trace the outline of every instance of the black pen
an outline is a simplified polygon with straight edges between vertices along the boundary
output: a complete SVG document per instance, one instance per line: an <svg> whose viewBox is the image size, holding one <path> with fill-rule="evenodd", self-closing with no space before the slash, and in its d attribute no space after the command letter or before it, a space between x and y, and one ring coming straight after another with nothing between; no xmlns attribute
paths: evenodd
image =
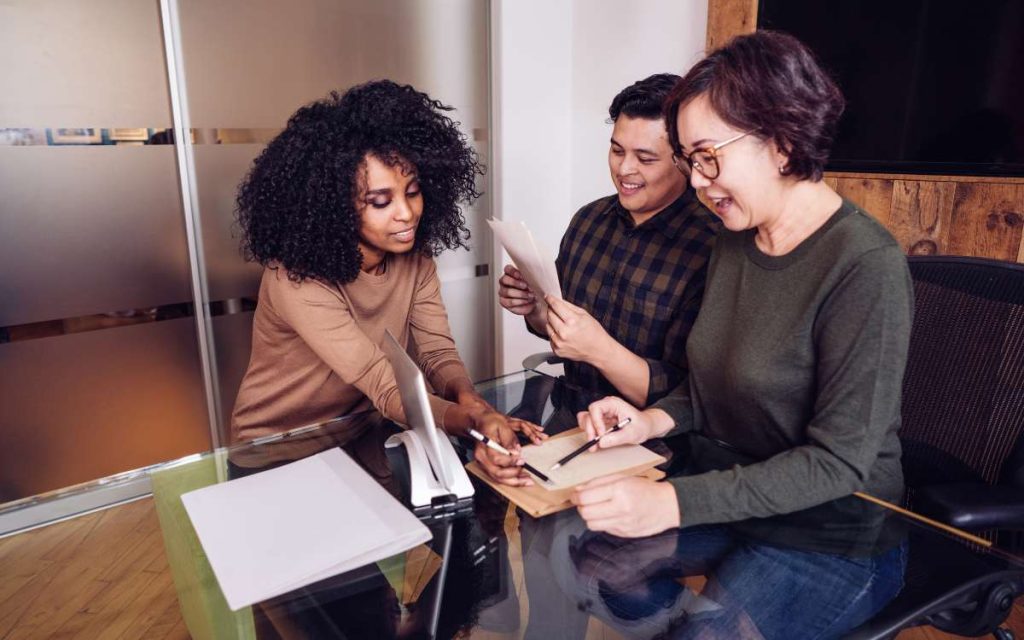
<svg viewBox="0 0 1024 640"><path fill-rule="evenodd" d="M478 431L474 429L469 429L469 435L489 448L505 455L511 456L514 455L504 447ZM524 462L524 469L541 479L542 481L550 483L550 478L529 464Z"/></svg>
<svg viewBox="0 0 1024 640"><path fill-rule="evenodd" d="M550 467L548 471L554 471L595 445L604 436L619 430L631 422L631 418L626 418L616 424L603 434L592 439L564 457Z"/></svg>

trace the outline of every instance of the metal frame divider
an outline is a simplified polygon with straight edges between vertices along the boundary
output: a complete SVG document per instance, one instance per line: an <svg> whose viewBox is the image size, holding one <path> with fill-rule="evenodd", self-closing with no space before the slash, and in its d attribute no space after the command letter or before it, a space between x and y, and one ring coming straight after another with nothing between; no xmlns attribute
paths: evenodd
<svg viewBox="0 0 1024 640"><path fill-rule="evenodd" d="M211 449L222 447L219 386L215 376L215 352L203 252L194 155L184 74L177 0L160 0L162 32L174 130L174 140L190 266L190 273L197 337L204 388L207 404ZM10 509L0 514L0 538L141 498L152 493L147 468L100 479L73 487L15 502Z"/></svg>
<svg viewBox="0 0 1024 640"><path fill-rule="evenodd" d="M214 376L215 350L211 319L209 311L205 264L202 243L196 171L187 96L180 32L180 22L177 0L160 0L160 6L167 73L175 135L174 137L189 255L197 335L203 380L206 396L212 449L221 446L221 420L219 387Z"/></svg>

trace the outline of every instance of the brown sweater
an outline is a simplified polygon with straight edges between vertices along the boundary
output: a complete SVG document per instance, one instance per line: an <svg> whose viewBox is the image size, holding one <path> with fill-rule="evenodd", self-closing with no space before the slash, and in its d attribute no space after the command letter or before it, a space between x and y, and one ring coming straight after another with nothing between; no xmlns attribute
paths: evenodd
<svg viewBox="0 0 1024 640"><path fill-rule="evenodd" d="M264 269L254 321L251 359L239 391L231 421L232 441L247 440L375 407L386 417L404 425L406 421L392 368L380 346L389 329L403 346L415 345L414 356L432 388L443 394L453 380L469 377L452 340L434 260L419 254L390 254L383 275L372 275L361 271L355 281L340 286L310 279L295 284L284 269ZM432 395L431 402L436 425L444 427L444 413L452 403Z"/></svg>

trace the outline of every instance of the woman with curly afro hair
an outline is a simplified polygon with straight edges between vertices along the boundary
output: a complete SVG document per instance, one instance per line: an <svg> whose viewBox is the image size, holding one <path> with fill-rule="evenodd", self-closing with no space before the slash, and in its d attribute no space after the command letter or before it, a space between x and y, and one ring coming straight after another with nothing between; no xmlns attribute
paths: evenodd
<svg viewBox="0 0 1024 640"><path fill-rule="evenodd" d="M411 341L419 365L437 395L430 398L435 423L451 434L464 435L473 427L511 449L518 449L517 430L538 441L542 436L537 426L497 414L475 391L451 336L433 257L446 249L465 248L469 235L460 207L479 197L474 180L484 170L455 123L443 113L452 109L413 88L384 80L367 83L300 108L256 160L238 190L237 213L245 256L264 266L253 330L252 357L239 391L232 418L232 440L247 440L375 407L386 418L407 425L392 367L379 346L388 330L406 347ZM529 478L507 457L478 446L477 458L494 477L509 484L529 484ZM348 441L382 435L353 432Z"/></svg>

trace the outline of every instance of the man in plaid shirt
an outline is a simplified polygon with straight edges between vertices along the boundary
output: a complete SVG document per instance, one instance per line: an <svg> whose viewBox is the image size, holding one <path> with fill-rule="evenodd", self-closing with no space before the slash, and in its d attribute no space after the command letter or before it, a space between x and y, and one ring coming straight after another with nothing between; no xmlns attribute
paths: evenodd
<svg viewBox="0 0 1024 640"><path fill-rule="evenodd" d="M525 316L530 332L550 341L554 353L566 359L566 378L575 385L625 397L638 406L647 406L683 381L687 371L685 343L698 312L704 288L707 264L719 220L698 201L695 192L674 165L661 110L664 99L679 78L670 74L658 74L635 83L618 94L608 110L613 126L608 162L617 194L594 201L578 210L564 235L556 262L564 300L547 297L549 309L545 314L518 270L508 265L499 281L499 303L511 312Z"/></svg>

